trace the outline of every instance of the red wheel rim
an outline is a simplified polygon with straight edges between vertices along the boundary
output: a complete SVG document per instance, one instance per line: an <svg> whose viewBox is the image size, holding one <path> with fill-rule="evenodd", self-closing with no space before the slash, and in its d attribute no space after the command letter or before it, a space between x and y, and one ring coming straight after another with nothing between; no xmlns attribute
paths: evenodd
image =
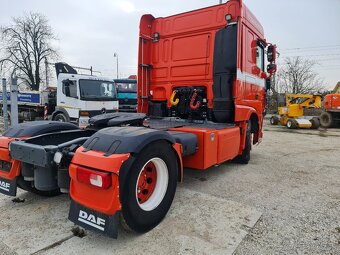
<svg viewBox="0 0 340 255"><path fill-rule="evenodd" d="M154 191L156 186L157 180L157 171L155 165L151 162L149 162L142 170L139 175L139 177L137 181L137 198L139 203L142 204L148 200L150 198Z"/></svg>

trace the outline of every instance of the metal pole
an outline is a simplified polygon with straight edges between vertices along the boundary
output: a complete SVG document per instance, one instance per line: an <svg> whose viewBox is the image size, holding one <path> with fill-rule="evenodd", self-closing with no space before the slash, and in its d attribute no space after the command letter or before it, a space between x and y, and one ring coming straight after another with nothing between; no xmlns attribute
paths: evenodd
<svg viewBox="0 0 340 255"><path fill-rule="evenodd" d="M7 100L7 89L6 80L4 77L2 80L2 90L3 106L3 111L4 127L5 132L8 128L8 120L7 105L8 107Z"/></svg>
<svg viewBox="0 0 340 255"><path fill-rule="evenodd" d="M46 89L48 86L48 64L47 57L45 57L45 77L46 75L45 80L45 84L46 82L45 87Z"/></svg>
<svg viewBox="0 0 340 255"><path fill-rule="evenodd" d="M18 92L17 79L16 77L12 77L11 88L11 97L10 95L11 102L11 125L12 127L18 125Z"/></svg>
<svg viewBox="0 0 340 255"><path fill-rule="evenodd" d="M118 60L119 62L118 58L119 58L117 53L117 78L118 80L119 76L118 70L119 72L118 65L119 65L118 62L119 64Z"/></svg>
<svg viewBox="0 0 340 255"><path fill-rule="evenodd" d="M118 74L119 68L118 70L119 63L118 65L118 54L116 53L114 53L114 57L116 57L117 58L116 62L117 60L116 64L117 74L117 80L119 76Z"/></svg>
<svg viewBox="0 0 340 255"><path fill-rule="evenodd" d="M219 3L220 4L222 4L222 0L220 0Z"/></svg>

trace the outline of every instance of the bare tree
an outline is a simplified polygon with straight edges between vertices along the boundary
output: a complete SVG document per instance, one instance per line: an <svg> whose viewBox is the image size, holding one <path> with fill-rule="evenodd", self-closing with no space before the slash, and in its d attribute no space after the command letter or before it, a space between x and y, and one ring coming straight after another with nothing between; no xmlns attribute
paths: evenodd
<svg viewBox="0 0 340 255"><path fill-rule="evenodd" d="M276 92L291 93L297 94L300 93L318 93L325 90L324 81L320 78L318 73L314 69L317 63L314 61L308 59L304 59L300 57L296 57L290 58L289 57L284 60L284 64L280 69L277 76Z"/></svg>
<svg viewBox="0 0 340 255"><path fill-rule="evenodd" d="M33 90L38 90L41 82L41 73L43 73L43 65L46 58L54 58L58 55L51 45L51 41L56 39L53 32L45 16L39 13L31 13L21 17L13 18L12 23L10 26L0 28L2 43L3 47L1 49L0 69L7 68L7 70L11 70L11 73L16 72L19 79Z"/></svg>

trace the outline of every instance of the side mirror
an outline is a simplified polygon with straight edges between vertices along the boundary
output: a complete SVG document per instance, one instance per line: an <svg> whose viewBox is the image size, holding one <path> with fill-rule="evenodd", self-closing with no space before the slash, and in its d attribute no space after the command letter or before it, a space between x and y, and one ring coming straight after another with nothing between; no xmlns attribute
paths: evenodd
<svg viewBox="0 0 340 255"><path fill-rule="evenodd" d="M277 65L275 64L268 64L267 67L267 72L270 74L274 74L275 73L277 69Z"/></svg>
<svg viewBox="0 0 340 255"><path fill-rule="evenodd" d="M266 91L270 90L271 88L271 78L267 78L269 79L266 79L265 87Z"/></svg>
<svg viewBox="0 0 340 255"><path fill-rule="evenodd" d="M274 45L269 45L267 49L267 58L268 62L274 62L276 59L276 46Z"/></svg>

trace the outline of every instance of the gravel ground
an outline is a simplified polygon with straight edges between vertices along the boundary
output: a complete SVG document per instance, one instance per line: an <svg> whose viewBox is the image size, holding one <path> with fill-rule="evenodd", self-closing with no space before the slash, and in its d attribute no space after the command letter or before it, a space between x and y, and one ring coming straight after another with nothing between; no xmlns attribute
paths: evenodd
<svg viewBox="0 0 340 255"><path fill-rule="evenodd" d="M251 162L247 165L241 165L226 163L203 172L202 171L186 170L184 181L180 186L186 189L203 193L229 201L249 206L262 213L262 215L253 228L247 228L248 234L238 246L234 254L334 254L340 254L340 129L318 130L288 130L284 127L276 126L266 126L263 143L253 149ZM162 246L156 243L150 243L157 251L162 252ZM203 251L189 254L208 254ZM196 251L200 251L199 246Z"/></svg>
<svg viewBox="0 0 340 255"><path fill-rule="evenodd" d="M260 146L254 148L251 161L246 167L230 164L225 164L217 169L213 169L202 174L194 171L187 172L186 181L190 188L227 199L252 206L263 213L260 219L250 233L240 244L234 254L329 254L340 254L340 134L340 130L317 131L313 130L299 130L292 132L284 127L267 125L263 142ZM199 184L199 180L204 181Z"/></svg>

